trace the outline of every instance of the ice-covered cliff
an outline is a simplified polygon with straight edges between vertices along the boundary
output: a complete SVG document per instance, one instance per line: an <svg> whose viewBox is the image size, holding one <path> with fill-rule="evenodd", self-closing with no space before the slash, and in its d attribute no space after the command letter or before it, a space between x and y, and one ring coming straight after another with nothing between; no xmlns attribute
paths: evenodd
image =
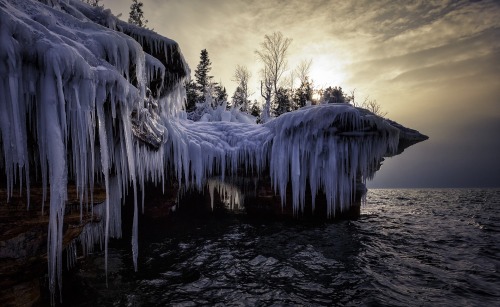
<svg viewBox="0 0 500 307"><path fill-rule="evenodd" d="M0 0L0 122L2 149L0 153L1 167L6 176L7 197L11 196L16 181L21 187L25 185L28 199L32 180L41 181L44 199L49 198L49 213L48 248L50 287L54 293L57 278L61 279L62 255L62 234L68 179L75 182L83 207L92 209L92 198L95 185L102 181L106 187L107 197L105 208L105 230L106 246L109 233L110 218L114 206L120 206L119 196L114 204L109 201L114 192L110 186L110 176L116 177L123 195L130 184L136 194L137 186L143 184L146 176L163 176L164 165L162 151L151 157L148 149L140 145L133 135L149 134L153 127L161 143L167 138L165 128L160 125L151 127L137 126L137 122L156 123L148 118L150 105L146 96L148 86L154 99L160 103L164 118L175 115L181 108L182 100L180 82L190 73L176 43L155 33L123 23L106 10L91 7L79 1L34 1L28 0L12 1ZM137 255L137 234L133 240L133 249ZM133 228L137 229L137 211Z"/></svg>
<svg viewBox="0 0 500 307"><path fill-rule="evenodd" d="M87 246L103 235L106 249L109 236L120 236L120 206L129 189L134 196L134 208L132 246L135 265L138 256L137 225L140 205L144 206L144 187L148 182L162 185L172 180L202 189L209 178L218 177L221 181L238 173L270 176L274 188L285 204L287 186L291 185L293 213L300 213L305 202L306 188L312 193L313 205L316 193L325 193L329 217L339 210L347 210L355 194L356 182L372 177L383 156L396 153L403 128L374 115L346 104L336 104L307 107L284 115L263 125L232 122L194 122L187 120L182 110L184 99L183 81L190 72L176 43L149 30L133 26L117 19L107 10L91 7L77 0L0 0L0 168L4 174L8 199L17 187L25 189L29 205L30 185L41 182L44 200L48 200L49 219L48 240L49 285L53 294L61 281L63 226L69 181L75 184L80 202L80 214L99 214L104 219L104 228L84 231L81 236ZM97 185L105 186L106 200L94 213L93 192Z"/></svg>

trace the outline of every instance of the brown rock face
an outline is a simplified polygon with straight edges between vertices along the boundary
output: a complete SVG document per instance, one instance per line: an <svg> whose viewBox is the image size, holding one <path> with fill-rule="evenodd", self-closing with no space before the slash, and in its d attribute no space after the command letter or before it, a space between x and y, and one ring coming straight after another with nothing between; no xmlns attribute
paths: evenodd
<svg viewBox="0 0 500 307"><path fill-rule="evenodd" d="M0 189L0 306L30 306L34 304L40 299L41 287L47 273L47 232L49 219L47 207L42 214L42 192L40 188L32 187L30 194L30 207L28 208L25 195L16 194L7 201L7 194L4 189ZM77 199L75 188L70 186L68 196L71 201L67 205L68 211L65 217L63 247L67 246L71 242L81 233L83 226L91 221L90 215L84 214L80 222L80 210L73 210L72 201ZM103 201L104 191L98 190L95 195L96 202Z"/></svg>

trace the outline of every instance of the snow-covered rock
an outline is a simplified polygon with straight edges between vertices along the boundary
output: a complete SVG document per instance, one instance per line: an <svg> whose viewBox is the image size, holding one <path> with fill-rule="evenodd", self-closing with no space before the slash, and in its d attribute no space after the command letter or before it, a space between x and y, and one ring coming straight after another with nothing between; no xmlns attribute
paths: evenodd
<svg viewBox="0 0 500 307"><path fill-rule="evenodd" d="M132 238L133 257L136 268L138 252L137 232L139 197L144 200L145 185L149 182L160 185L170 180L202 189L209 178L218 177L221 181L243 170L250 174L270 176L274 188L285 203L287 185L291 184L293 211L297 214L303 210L306 187L310 189L313 199L318 192L326 195L329 217L339 210L347 210L354 196L357 181L371 178L383 156L396 153L402 129L381 118L346 104L311 106L281 116L262 125L252 124L252 118L235 110L227 111L223 109L205 115L205 121L194 122L187 119L183 108L185 93L182 83L190 73L177 43L152 31L131 25L119 20L107 10L91 7L78 0L0 0L0 168L5 172L7 195L12 195L15 185L25 186L29 198L31 180L41 181L44 200L50 191L50 219L48 232L49 286L53 294L57 285L61 286L62 248L62 235L68 180L73 181L78 189L81 206L92 211L93 191L96 184L103 184L106 190L106 200L98 213L103 216L104 228L84 232L82 239L88 245L102 235L106 251L109 237L121 235L120 206L130 186L135 199ZM209 185L222 191L235 191L209 181ZM167 178L168 173L174 173L176 178ZM241 198L228 196L236 202Z"/></svg>

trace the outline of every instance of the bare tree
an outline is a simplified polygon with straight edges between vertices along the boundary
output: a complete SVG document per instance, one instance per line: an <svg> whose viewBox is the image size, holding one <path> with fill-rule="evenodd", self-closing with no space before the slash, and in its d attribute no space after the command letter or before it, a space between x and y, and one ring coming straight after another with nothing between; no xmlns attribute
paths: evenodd
<svg viewBox="0 0 500 307"><path fill-rule="evenodd" d="M265 103L262 109L261 116L261 120L264 124L265 123L270 119L271 115L271 108L272 88L272 84L273 84L269 74L266 67L262 72L263 78L261 82L261 96L265 99Z"/></svg>
<svg viewBox="0 0 500 307"><path fill-rule="evenodd" d="M361 106L361 107L381 117L385 117L387 114L387 112L382 111L380 104L374 99L369 99L367 96Z"/></svg>
<svg viewBox="0 0 500 307"><path fill-rule="evenodd" d="M249 112L249 99L248 99L250 95L248 85L251 74L246 66L237 65L233 78L233 81L237 83L237 88L233 96L233 103L241 105L241 110L245 112Z"/></svg>
<svg viewBox="0 0 500 307"><path fill-rule="evenodd" d="M310 60L302 60L296 68L295 70L295 74L296 74L300 82L300 84L304 84L308 82L309 81L309 77L310 71L312 64L312 59L308 59Z"/></svg>
<svg viewBox="0 0 500 307"><path fill-rule="evenodd" d="M288 76L284 77L284 79L279 83L281 83L281 87L288 88L292 90L295 88L296 71L295 70L291 70Z"/></svg>
<svg viewBox="0 0 500 307"><path fill-rule="evenodd" d="M351 95L352 96L349 96L350 103L355 107L357 107L358 106L355 100L355 92L356 88L350 91Z"/></svg>
<svg viewBox="0 0 500 307"><path fill-rule="evenodd" d="M277 93L279 82L283 74L287 68L287 61L286 59L288 47L292 41L290 38L285 38L281 32L275 32L270 35L265 35L264 40L261 44L261 49L256 51L257 54L264 65L264 79L270 81L273 87L274 93L275 95Z"/></svg>
<svg viewBox="0 0 500 307"><path fill-rule="evenodd" d="M248 87L248 83L249 79L251 76L251 74L246 66L243 66L237 65L233 78L233 80L243 87Z"/></svg>

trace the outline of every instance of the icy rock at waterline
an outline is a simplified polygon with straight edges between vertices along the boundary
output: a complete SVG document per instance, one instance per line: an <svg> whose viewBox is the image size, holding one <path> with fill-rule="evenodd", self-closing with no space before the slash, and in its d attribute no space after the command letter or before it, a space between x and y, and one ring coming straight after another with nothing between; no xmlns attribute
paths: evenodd
<svg viewBox="0 0 500 307"><path fill-rule="evenodd" d="M115 189L120 188L123 196L131 184L136 194L137 184L143 186L146 177L163 176L164 164L148 158L149 163L141 163L141 158L148 150L140 146L132 134L137 132L131 123L132 112L138 118L147 116L145 103L146 86L153 85L154 95L163 106L165 114L176 114L182 105L180 82L190 73L176 43L151 32L121 22L108 11L101 8L93 8L79 1L0 1L0 117L2 150L0 156L1 166L6 175L7 195L12 195L15 182L26 185L28 200L30 180L34 178L42 183L44 200L50 187L50 216L48 242L49 286L53 294L57 284L61 285L63 221L67 196L67 183L69 179L75 182L83 206L92 210L92 193L96 183L103 182L106 188L107 198L103 211L105 246L110 235L117 235L110 217L120 202L112 202ZM142 128L138 131L155 131L160 144L166 136L160 124ZM135 263L137 252L137 207L136 203L133 244ZM141 43L116 29L120 28L142 38ZM159 59L145 53L141 44L150 46ZM110 186L110 177L117 177L118 183ZM91 21L91 19L102 21L108 28ZM167 68L166 64L172 62L173 69Z"/></svg>
<svg viewBox="0 0 500 307"><path fill-rule="evenodd" d="M87 252L94 243L101 242L106 250L109 237L121 237L120 207L130 187L135 198L132 243L134 265L137 270L139 204L144 205L144 188L147 183L163 185L169 179L202 189L208 178L217 177L223 182L226 176L233 176L239 173L260 175L267 171L275 189L285 203L287 184L291 184L293 209L296 214L303 210L306 187L311 190L313 202L317 192L326 194L329 217L348 208L354 196L356 181L372 177L383 156L393 154L398 147L401 129L372 114L344 104L313 106L283 115L262 125L251 124L251 118L234 110L217 109L203 117L204 121L194 122L187 119L182 107L185 95L182 83L190 73L177 44L149 30L133 26L117 19L107 10L91 7L78 0L58 1L0 0L0 143L0 166L5 172L8 198L13 193L14 185L25 186L29 200L30 180L41 181L44 201L50 188L48 252L49 287L54 294L57 285L61 286L63 224L68 180L73 181L78 189L82 210L101 216L102 226L88 226L79 238ZM210 188L226 194L232 204L240 204L242 195L232 187L209 182ZM106 187L106 202L94 209L92 194L96 183ZM177 178L167 178L167 167L172 168Z"/></svg>

